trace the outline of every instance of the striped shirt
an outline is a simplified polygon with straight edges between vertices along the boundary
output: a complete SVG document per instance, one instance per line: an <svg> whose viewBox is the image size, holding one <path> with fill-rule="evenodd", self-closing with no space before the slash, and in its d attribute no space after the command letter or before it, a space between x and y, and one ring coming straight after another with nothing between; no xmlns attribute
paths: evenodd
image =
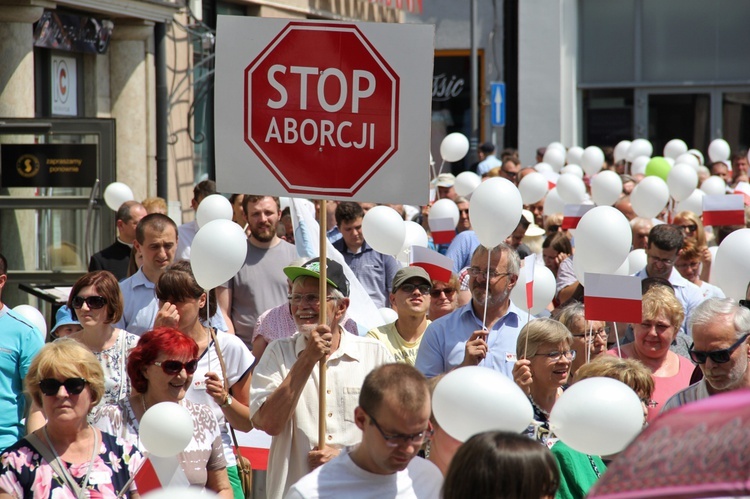
<svg viewBox="0 0 750 499"><path fill-rule="evenodd" d="M678 392L669 399L661 409L660 414L661 414L681 406L703 399L708 398L710 394L708 393L705 379L701 379L701 380Z"/></svg>

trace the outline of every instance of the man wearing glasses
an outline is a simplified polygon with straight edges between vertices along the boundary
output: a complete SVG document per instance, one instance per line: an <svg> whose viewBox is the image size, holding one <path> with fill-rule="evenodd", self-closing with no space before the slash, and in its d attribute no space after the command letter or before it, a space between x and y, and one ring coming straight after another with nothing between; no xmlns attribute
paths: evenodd
<svg viewBox="0 0 750 499"><path fill-rule="evenodd" d="M289 300L297 331L292 337L279 339L270 343L253 372L250 395L250 415L254 426L272 436L265 490L269 499L281 499L295 482L314 469L338 455L342 448L358 443L361 435L354 423L354 410L365 376L376 367L393 361L393 357L379 341L346 333L341 326L349 305L349 285L341 265L327 259L327 296L319 296L320 262L316 257L299 267L285 267L284 272L292 284ZM323 358L326 364L325 442L318 442L318 424L320 371L317 366ZM326 324L320 324L320 308L326 306Z"/></svg>
<svg viewBox="0 0 750 499"><path fill-rule="evenodd" d="M681 229L675 226L667 224L660 224L653 227L649 233L646 250L647 264L645 268L634 275L640 278L654 277L667 279L674 289L676 298L680 301L685 312L685 319L681 328L682 333L687 333L687 325L692 312L704 299L699 287L683 278L673 266L683 246L683 233Z"/></svg>
<svg viewBox="0 0 750 499"><path fill-rule="evenodd" d="M694 310L689 324L693 339L693 344L689 350L690 357L700 368L704 376L702 380L677 393L667 401L661 412L665 412L680 406L703 399L715 394L746 388L750 388L750 340L750 309L738 305L730 299L719 299L715 298L704 301Z"/></svg>
<svg viewBox="0 0 750 499"><path fill-rule="evenodd" d="M365 378L359 398L359 403L353 414L355 424L362 432L361 443L342 453L336 458L303 478L292 487L286 497L291 499L317 497L439 497L443 479L441 472L434 464L416 455L419 449L432 433L430 421L430 397L426 380L415 368L404 364L389 364L375 369Z"/></svg>
<svg viewBox="0 0 750 499"><path fill-rule="evenodd" d="M516 252L506 244L502 243L490 250L489 267L488 262L488 250L480 245L474 252L469 269L469 286L472 296L471 301L453 312L433 322L428 326L418 352L415 366L427 377L433 377L460 366L479 365L496 370L513 379L512 370L516 360L516 342L521 329L527 323L527 314L510 302L510 294L518 279L520 260Z"/></svg>

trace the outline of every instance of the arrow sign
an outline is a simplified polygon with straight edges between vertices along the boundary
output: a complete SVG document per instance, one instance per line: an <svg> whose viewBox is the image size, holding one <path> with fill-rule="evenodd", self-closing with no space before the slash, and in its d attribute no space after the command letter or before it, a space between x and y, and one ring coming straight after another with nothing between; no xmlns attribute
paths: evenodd
<svg viewBox="0 0 750 499"><path fill-rule="evenodd" d="M506 116L506 109L505 100L506 90L505 83L501 82L491 82L491 120L492 126L499 126L497 127L505 126Z"/></svg>

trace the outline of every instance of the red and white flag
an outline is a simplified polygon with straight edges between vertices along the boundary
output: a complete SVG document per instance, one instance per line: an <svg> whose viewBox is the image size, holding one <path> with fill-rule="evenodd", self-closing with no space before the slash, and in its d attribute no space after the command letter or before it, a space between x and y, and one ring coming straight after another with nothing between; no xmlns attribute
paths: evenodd
<svg viewBox="0 0 750 499"><path fill-rule="evenodd" d="M151 455L144 459L135 476L135 481L139 494L143 494L149 491L166 487L189 486L190 484L181 466L177 456L167 457L159 457Z"/></svg>
<svg viewBox="0 0 750 499"><path fill-rule="evenodd" d="M560 175L557 173L553 171L545 171L541 173L543 174L543 175L547 181L548 186L548 190L551 190L555 188Z"/></svg>
<svg viewBox="0 0 750 499"><path fill-rule="evenodd" d="M453 270L453 260L433 250L418 246L412 246L409 256L409 265L421 267L430 275L431 279L446 282L450 280Z"/></svg>
<svg viewBox="0 0 750 499"><path fill-rule="evenodd" d="M703 211L702 220L704 225L716 226L735 225L745 225L744 210L744 197L740 194L730 194L728 195L706 195L703 199Z"/></svg>
<svg viewBox="0 0 750 499"><path fill-rule="evenodd" d="M750 206L750 183L746 182L739 182L735 187L734 194L738 194L742 195L744 199L744 203L746 206Z"/></svg>
<svg viewBox="0 0 750 499"><path fill-rule="evenodd" d="M595 207L595 205L589 204L565 204L563 214L564 216L561 227L563 230L574 229L576 228L581 219L587 212Z"/></svg>
<svg viewBox="0 0 750 499"><path fill-rule="evenodd" d="M431 235L435 244L447 244L452 241L456 234L456 225L452 218L440 218L434 219L430 217L428 219Z"/></svg>
<svg viewBox="0 0 750 499"><path fill-rule="evenodd" d="M534 274L534 270L536 263L536 254L533 253L524 258L524 264L526 283L526 303L527 309L531 310L533 307L533 292Z"/></svg>
<svg viewBox="0 0 750 499"><path fill-rule="evenodd" d="M603 274L585 273L584 279L585 283L584 292L585 318L589 320L638 323L642 322L642 304L641 281L640 277Z"/></svg>

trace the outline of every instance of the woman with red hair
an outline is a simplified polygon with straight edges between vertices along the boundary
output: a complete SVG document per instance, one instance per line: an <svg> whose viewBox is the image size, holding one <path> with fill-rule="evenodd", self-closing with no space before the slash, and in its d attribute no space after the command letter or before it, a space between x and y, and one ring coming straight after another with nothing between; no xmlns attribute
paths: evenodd
<svg viewBox="0 0 750 499"><path fill-rule="evenodd" d="M210 408L202 404L196 404L184 399L198 365L198 347L194 340L171 328L158 328L144 334L128 357L127 369L134 392L131 396L120 400L117 405L108 405L97 408L93 415L93 425L104 431L119 437L143 450L138 434L140 420L149 407L162 402L173 402L181 405L193 416L194 428L193 438L178 458L182 469L190 485L207 488L226 498L233 497L227 473L218 423Z"/></svg>

